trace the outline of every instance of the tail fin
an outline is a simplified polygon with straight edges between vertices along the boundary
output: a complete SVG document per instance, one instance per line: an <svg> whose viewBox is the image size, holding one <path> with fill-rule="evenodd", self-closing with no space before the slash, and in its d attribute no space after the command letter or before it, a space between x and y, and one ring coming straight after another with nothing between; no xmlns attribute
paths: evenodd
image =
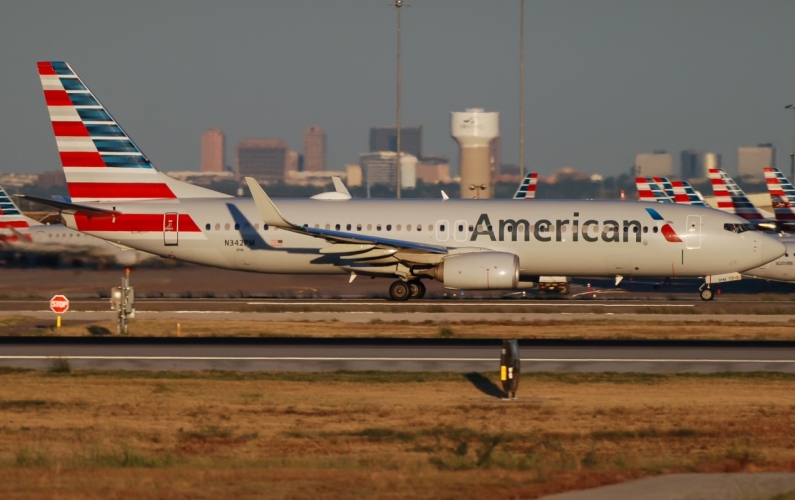
<svg viewBox="0 0 795 500"><path fill-rule="evenodd" d="M17 206L4 189L0 185L0 244L4 242L16 242L19 238L19 234L23 234L26 238L30 239L28 232L29 226L36 226L42 224L34 219L23 215Z"/></svg>
<svg viewBox="0 0 795 500"><path fill-rule="evenodd" d="M639 201L665 203L671 203L673 202L672 198L668 195L658 183L656 179L649 177L645 178L641 177L637 177L635 180L639 197Z"/></svg>
<svg viewBox="0 0 795 500"><path fill-rule="evenodd" d="M736 183L732 178L721 169L709 169L709 176L718 205L718 208L749 220L762 220L766 219L763 213L752 204L742 189Z"/></svg>
<svg viewBox="0 0 795 500"><path fill-rule="evenodd" d="M523 180L512 199L529 199L531 200L535 198L538 179L538 173L528 173Z"/></svg>
<svg viewBox="0 0 795 500"><path fill-rule="evenodd" d="M671 182L673 193L675 203L706 207L708 206L699 195L687 181L673 181Z"/></svg>
<svg viewBox="0 0 795 500"><path fill-rule="evenodd" d="M157 171L149 160L112 117L66 62L39 62L37 65L62 164L71 198L74 202L161 200L182 198L227 197L227 195L172 179L166 175Z"/></svg>
<svg viewBox="0 0 795 500"><path fill-rule="evenodd" d="M792 184L777 168L769 167L765 167L764 172L765 178L775 215L777 220L795 220L795 188Z"/></svg>

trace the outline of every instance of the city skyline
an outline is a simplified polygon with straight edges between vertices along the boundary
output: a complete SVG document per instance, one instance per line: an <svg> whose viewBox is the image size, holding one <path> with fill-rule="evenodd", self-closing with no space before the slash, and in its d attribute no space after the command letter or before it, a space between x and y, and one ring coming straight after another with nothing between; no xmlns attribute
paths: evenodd
<svg viewBox="0 0 795 500"><path fill-rule="evenodd" d="M85 1L67 4L13 3L3 8L0 37L10 49L0 54L7 75L0 84L0 172L41 172L58 168L58 159L35 74L36 60L59 59L69 61L160 170L199 170L199 137L208 128L219 127L232 145L250 137L283 137L288 144L299 145L308 124L320 126L327 134L327 169L341 170L368 149L368 128L394 126L395 13L382 3L359 1L324 3L297 0L284 3L244 2L230 7L210 2L116 5ZM776 164L787 171L792 143L792 112L783 107L795 101L795 32L789 27L795 18L795 3L769 0L758 2L704 0L677 4L622 1L592 2L563 1L526 3L526 167L545 175L568 165L585 172L615 175L628 171L636 154L658 150L681 151L693 148L722 154L724 169L736 174L738 148L771 142L776 148ZM447 156L455 166L458 148L450 133L450 112L478 106L500 113L502 164L518 163L518 2L419 1L403 12L403 124L423 126L423 151Z"/></svg>

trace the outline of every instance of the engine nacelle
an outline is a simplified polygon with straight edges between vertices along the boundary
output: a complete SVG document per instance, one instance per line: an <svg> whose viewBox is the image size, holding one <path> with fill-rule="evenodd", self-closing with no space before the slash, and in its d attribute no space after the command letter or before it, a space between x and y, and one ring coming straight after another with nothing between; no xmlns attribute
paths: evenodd
<svg viewBox="0 0 795 500"><path fill-rule="evenodd" d="M480 252L448 256L438 265L427 273L444 284L445 288L472 290L508 289L517 289L519 281L519 258L515 254L500 252Z"/></svg>

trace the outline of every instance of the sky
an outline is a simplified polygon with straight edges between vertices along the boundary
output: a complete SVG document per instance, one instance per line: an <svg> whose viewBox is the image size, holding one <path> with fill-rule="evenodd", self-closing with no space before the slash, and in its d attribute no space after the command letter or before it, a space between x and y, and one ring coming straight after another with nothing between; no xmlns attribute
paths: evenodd
<svg viewBox="0 0 795 500"><path fill-rule="evenodd" d="M27 0L0 4L0 64L0 172L35 173L59 169L60 164L34 63L41 60L67 61L160 171L199 170L200 136L209 127L220 127L227 137L227 163L234 164L234 145L246 138L284 138L290 148L302 152L302 134L312 124L327 131L328 169L341 170L368 149L369 127L394 125L396 84L396 13L387 0L159 1L114 2L77 0L62 2ZM674 155L677 172L680 150L691 148L720 153L727 172L736 172L737 147L770 142L778 148L778 166L787 168L793 143L793 113L783 107L795 101L795 2L788 0L527 0L525 6L525 149L527 169L547 175L563 167L609 175L628 172L636 153L666 150ZM519 163L519 0L409 0L410 7L402 9L402 123L424 126L423 152L447 155L455 164L458 148L450 133L450 112L476 106L500 113L503 163Z"/></svg>

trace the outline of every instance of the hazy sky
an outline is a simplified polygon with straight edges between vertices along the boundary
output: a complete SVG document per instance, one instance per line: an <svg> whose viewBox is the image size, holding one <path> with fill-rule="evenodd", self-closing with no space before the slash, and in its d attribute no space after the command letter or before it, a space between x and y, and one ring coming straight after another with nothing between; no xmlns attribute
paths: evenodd
<svg viewBox="0 0 795 500"><path fill-rule="evenodd" d="M66 60L72 66L160 170L199 170L201 133L209 127L220 127L227 135L227 163L234 163L234 147L241 139L283 137L292 149L302 151L302 134L310 124L327 130L329 169L341 169L368 148L368 127L395 124L396 15L386 0L357 0L62 2L28 0L3 2L0 8L0 64L0 172L42 172L60 167L35 65L38 60ZM787 166L793 139L793 115L783 107L795 101L795 0L551 0L526 2L526 158L528 168L547 174L567 165L586 172L615 174L627 171L636 153L664 149L676 155L686 147L719 152L729 173L736 170L737 147L772 141L777 146L779 166ZM457 145L450 136L450 112L474 106L500 112L503 163L518 162L519 0L410 0L411 7L403 10L403 124L424 126L424 153L442 153L457 161Z"/></svg>

